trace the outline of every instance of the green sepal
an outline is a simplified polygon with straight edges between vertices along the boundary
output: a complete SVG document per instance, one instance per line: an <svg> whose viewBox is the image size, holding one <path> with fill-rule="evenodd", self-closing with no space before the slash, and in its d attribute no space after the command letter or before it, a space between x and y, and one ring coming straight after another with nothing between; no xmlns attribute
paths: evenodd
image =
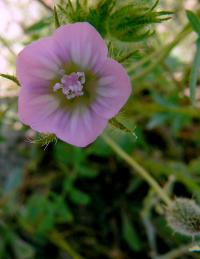
<svg viewBox="0 0 200 259"><path fill-rule="evenodd" d="M19 86L20 86L20 84L16 77L12 75L0 73L0 76L9 80L15 83Z"/></svg>
<svg viewBox="0 0 200 259"><path fill-rule="evenodd" d="M109 17L107 26L108 30L110 36L118 39L118 40L127 42L138 41L150 36L152 34L152 30L151 25L167 20L171 18L171 12L166 12L162 11L158 12L152 10L147 7L141 7L137 5L127 5L112 13Z"/></svg>
<svg viewBox="0 0 200 259"><path fill-rule="evenodd" d="M55 143L57 142L57 138L55 134L38 134L35 139L29 139L28 141L31 143L40 145L45 147L46 148L50 143L55 142Z"/></svg>
<svg viewBox="0 0 200 259"><path fill-rule="evenodd" d="M109 120L109 124L113 127L123 132L128 133L133 135L137 138L134 132L127 127L122 123L117 120L116 118L113 118Z"/></svg>

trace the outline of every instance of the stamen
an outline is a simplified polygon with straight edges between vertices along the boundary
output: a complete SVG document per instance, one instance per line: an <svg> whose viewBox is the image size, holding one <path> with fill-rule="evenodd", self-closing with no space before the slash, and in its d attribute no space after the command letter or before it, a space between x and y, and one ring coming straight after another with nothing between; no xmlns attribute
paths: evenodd
<svg viewBox="0 0 200 259"><path fill-rule="evenodd" d="M85 83L85 73L83 72L77 72L77 75L82 85L83 84Z"/></svg>
<svg viewBox="0 0 200 259"><path fill-rule="evenodd" d="M56 83L53 88L54 92L57 91L57 90L62 88L64 86L60 83Z"/></svg>
<svg viewBox="0 0 200 259"><path fill-rule="evenodd" d="M84 94L83 89L83 85L85 82L85 73L83 72L76 72L78 73L73 73L69 75L63 74L61 79L61 83L56 83L53 88L54 91L56 91L60 89L62 89L62 93L68 98L66 99L72 99L76 97L82 96Z"/></svg>

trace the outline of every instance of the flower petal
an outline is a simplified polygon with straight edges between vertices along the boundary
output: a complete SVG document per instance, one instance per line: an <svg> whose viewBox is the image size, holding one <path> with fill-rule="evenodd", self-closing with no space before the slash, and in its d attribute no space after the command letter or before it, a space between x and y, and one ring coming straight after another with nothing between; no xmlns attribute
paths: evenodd
<svg viewBox="0 0 200 259"><path fill-rule="evenodd" d="M20 120L25 124L30 126L33 129L40 132L45 133L52 133L53 129L52 119L54 114L56 113L59 107L59 102L54 96L50 95L44 91L38 90L37 88L33 89L28 88L24 87L21 87L19 97L18 108L18 112Z"/></svg>
<svg viewBox="0 0 200 259"><path fill-rule="evenodd" d="M35 87L43 85L45 86L49 84L49 80L53 79L58 72L59 68L61 64L61 61L58 55L58 48L55 43L51 37L47 37L36 41L32 43L23 49L20 53L17 58L17 77L19 81L22 86Z"/></svg>
<svg viewBox="0 0 200 259"><path fill-rule="evenodd" d="M51 95L43 93L38 94L37 89L30 91L30 89L22 87L20 91L18 107L18 111L20 119L24 124L29 125L32 129L42 133L53 133L60 139L70 144L81 147L85 147L91 143L102 133L105 128L107 124L107 120L102 118L93 112L92 110L85 107L81 106L76 107L76 109L69 110L60 108L58 100Z"/></svg>
<svg viewBox="0 0 200 259"><path fill-rule="evenodd" d="M96 92L97 96L95 100L92 104L92 108L100 117L108 119L115 116L124 105L128 99L131 93L132 87L127 73L121 64L111 59L107 59L102 68L99 74L99 78L98 84L96 88Z"/></svg>
<svg viewBox="0 0 200 259"><path fill-rule="evenodd" d="M70 112L63 112L63 116L61 118L60 116L60 121L57 125L57 129L55 131L55 135L56 133L57 137L66 142L79 147L84 147L88 145L94 141L103 131L107 125L107 120L102 118L96 114L90 109L79 106L74 110Z"/></svg>
<svg viewBox="0 0 200 259"><path fill-rule="evenodd" d="M102 64L102 62L106 59L107 55L107 47L104 41L100 35L93 26L86 22L79 22L74 24L64 25L57 29L53 35L54 39L60 47L59 48L61 52L64 56L69 52L72 62L84 68L91 68L96 72Z"/></svg>

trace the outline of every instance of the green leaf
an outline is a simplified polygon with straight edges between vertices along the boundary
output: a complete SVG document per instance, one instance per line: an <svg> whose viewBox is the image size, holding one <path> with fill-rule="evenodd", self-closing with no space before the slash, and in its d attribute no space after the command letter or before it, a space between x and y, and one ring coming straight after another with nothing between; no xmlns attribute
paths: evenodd
<svg viewBox="0 0 200 259"><path fill-rule="evenodd" d="M54 13L54 18L55 26L56 28L60 27L60 23L58 15L56 6L54 6L53 15Z"/></svg>
<svg viewBox="0 0 200 259"><path fill-rule="evenodd" d="M156 0L156 1L150 9L151 11L155 9L159 3L160 0Z"/></svg>
<svg viewBox="0 0 200 259"><path fill-rule="evenodd" d="M47 18L40 20L32 25L26 28L25 27L25 32L28 33L34 33L39 31L49 26L52 22L52 17L47 17Z"/></svg>
<svg viewBox="0 0 200 259"><path fill-rule="evenodd" d="M151 36L153 31L151 27L154 24L167 20L171 18L171 12L157 12L147 5L138 4L140 5L129 4L122 7L118 9L110 15L109 15L107 28L109 33L111 37L117 38L118 40L127 42L138 41L142 40L147 37Z"/></svg>
<svg viewBox="0 0 200 259"><path fill-rule="evenodd" d="M54 210L56 221L56 222L61 223L69 223L73 221L73 215L65 200L64 201L64 197L55 193L52 193L51 196L53 199L53 203L52 205Z"/></svg>
<svg viewBox="0 0 200 259"><path fill-rule="evenodd" d="M194 31L200 36L200 20L199 18L196 14L189 10L186 11L186 12L188 20L189 20L191 24Z"/></svg>
<svg viewBox="0 0 200 259"><path fill-rule="evenodd" d="M125 48L121 46L120 46L115 42L117 41L110 40L107 45L108 45L108 55L113 59L114 59L120 63L126 62L131 59L138 56L139 51L131 48Z"/></svg>
<svg viewBox="0 0 200 259"><path fill-rule="evenodd" d="M113 118L109 120L109 123L114 127L120 130L121 131L126 132L124 133L129 133L133 135L135 135L134 132L129 129L123 124L116 119L117 118Z"/></svg>
<svg viewBox="0 0 200 259"><path fill-rule="evenodd" d="M6 142L6 138L4 136L0 136L0 143L2 143Z"/></svg>
<svg viewBox="0 0 200 259"><path fill-rule="evenodd" d="M70 165L74 169L80 168L80 167L82 164L86 159L86 153L81 149L67 145L67 144L62 142L58 142L54 147L54 157L57 162L65 165ZM76 161L76 163L73 162Z"/></svg>
<svg viewBox="0 0 200 259"><path fill-rule="evenodd" d="M131 180L128 187L126 191L127 194L130 194L136 191L137 189L138 191L138 189L141 185L142 184L142 180L139 178L135 178L131 179Z"/></svg>
<svg viewBox="0 0 200 259"><path fill-rule="evenodd" d="M68 151L70 150L69 149L68 145L65 144L59 141L54 147L53 152L54 158L56 162L56 163L67 164L69 162L69 158L68 155L72 153ZM71 157L70 158L71 160Z"/></svg>
<svg viewBox="0 0 200 259"><path fill-rule="evenodd" d="M38 216L37 233L37 234L41 235L45 235L46 233L50 231L54 228L55 220L53 208L50 204L46 204L45 203L46 207L44 211L44 214L41 215L41 220Z"/></svg>
<svg viewBox="0 0 200 259"><path fill-rule="evenodd" d="M73 6L71 0L66 1L68 2L68 6L69 6L71 10L73 10Z"/></svg>
<svg viewBox="0 0 200 259"><path fill-rule="evenodd" d="M93 168L91 168L88 166L81 166L78 171L78 175L81 177L86 178L95 178L98 174L98 170Z"/></svg>
<svg viewBox="0 0 200 259"><path fill-rule="evenodd" d="M55 222L55 214L54 209L52 205L52 202L50 201L45 197L37 194L32 196L31 197L28 201L27 205L21 213L20 218L22 224L27 225L31 224L31 225L37 234L42 235L46 235L47 232L53 229Z"/></svg>
<svg viewBox="0 0 200 259"><path fill-rule="evenodd" d="M71 176L66 178L63 182L63 187L64 195L70 193L73 189L74 187L74 183L76 179L76 175L74 174Z"/></svg>
<svg viewBox="0 0 200 259"><path fill-rule="evenodd" d="M102 157L107 157L112 154L112 151L106 143L99 138L99 139L96 140L94 144L93 144L89 147L88 148L86 151L88 155L96 155Z"/></svg>
<svg viewBox="0 0 200 259"><path fill-rule="evenodd" d="M73 188L70 191L69 196L70 200L76 204L83 205L88 205L91 201L91 197L87 194L77 189Z"/></svg>
<svg viewBox="0 0 200 259"><path fill-rule="evenodd" d="M124 214L122 217L122 232L123 238L131 250L136 251L140 251L142 245L137 233L131 221L128 216L129 215Z"/></svg>
<svg viewBox="0 0 200 259"><path fill-rule="evenodd" d="M12 75L0 73L0 76L7 79L12 81L18 85L19 87L20 85L20 84L16 77Z"/></svg>
<svg viewBox="0 0 200 259"><path fill-rule="evenodd" d="M190 80L189 84L190 88L190 96L192 104L195 105L195 100L196 88L198 77L199 70L200 64L200 38L198 38L196 46L196 51L194 59L192 66L192 70L190 76Z"/></svg>

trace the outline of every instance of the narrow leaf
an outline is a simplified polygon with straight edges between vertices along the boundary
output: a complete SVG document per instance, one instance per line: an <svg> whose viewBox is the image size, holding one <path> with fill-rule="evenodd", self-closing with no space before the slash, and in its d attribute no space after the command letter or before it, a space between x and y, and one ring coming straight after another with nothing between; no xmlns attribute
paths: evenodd
<svg viewBox="0 0 200 259"><path fill-rule="evenodd" d="M50 27L50 25L52 21L52 17L47 17L45 18L44 18L36 22L30 26L26 28L25 27L25 32L28 33L35 33L42 30L43 29L47 28L49 25Z"/></svg>
<svg viewBox="0 0 200 259"><path fill-rule="evenodd" d="M116 119L117 118L112 118L113 119L109 120L109 123L114 127L118 129L127 133L133 134L134 133L123 124Z"/></svg>
<svg viewBox="0 0 200 259"><path fill-rule="evenodd" d="M71 11L75 11L74 10L71 0L67 0L69 1L67 2L69 7L70 7Z"/></svg>
<svg viewBox="0 0 200 259"><path fill-rule="evenodd" d="M0 73L0 76L7 79L12 81L16 83L16 84L20 86L20 83L19 82L15 76L6 74Z"/></svg>
<svg viewBox="0 0 200 259"><path fill-rule="evenodd" d="M156 0L156 1L153 5L150 10L152 11L153 10L156 8L160 0Z"/></svg>
<svg viewBox="0 0 200 259"><path fill-rule="evenodd" d="M190 97L193 105L195 105L195 98L196 88L198 77L198 73L200 65L200 37L197 41L197 46L195 55L194 60L192 65L192 69L190 77L190 85L189 83L190 89Z"/></svg>
<svg viewBox="0 0 200 259"><path fill-rule="evenodd" d="M200 20L198 16L191 11L187 10L186 12L188 19L190 22L194 31L200 36Z"/></svg>
<svg viewBox="0 0 200 259"><path fill-rule="evenodd" d="M91 197L86 193L81 191L81 190L74 188L72 188L69 194L69 199L74 203L80 205L88 205L91 201Z"/></svg>
<svg viewBox="0 0 200 259"><path fill-rule="evenodd" d="M60 27L60 23L58 15L56 6L54 6L54 11L53 9L54 17L55 26L56 28Z"/></svg>
<svg viewBox="0 0 200 259"><path fill-rule="evenodd" d="M126 242L128 246L129 246L131 250L136 251L140 251L141 249L141 242L135 229L133 225L128 216L129 215L124 214L122 218L122 232L123 238Z"/></svg>
<svg viewBox="0 0 200 259"><path fill-rule="evenodd" d="M122 63L130 58L135 54L137 54L137 51L135 50L133 51L131 51L122 57L121 56L118 60L118 62Z"/></svg>

